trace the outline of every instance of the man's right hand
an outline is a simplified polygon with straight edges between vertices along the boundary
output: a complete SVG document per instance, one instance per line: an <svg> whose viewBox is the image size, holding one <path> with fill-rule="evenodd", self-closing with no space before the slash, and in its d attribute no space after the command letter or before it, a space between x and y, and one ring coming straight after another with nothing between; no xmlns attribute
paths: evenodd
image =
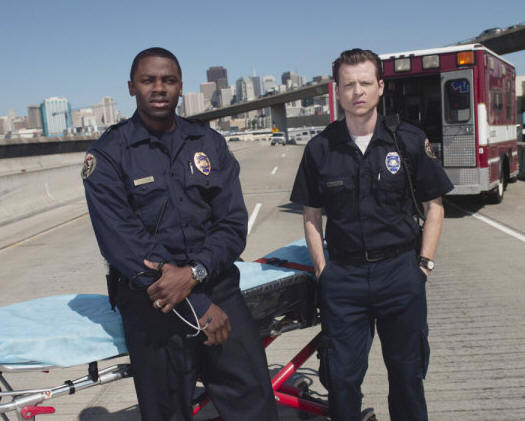
<svg viewBox="0 0 525 421"><path fill-rule="evenodd" d="M225 342L231 330L231 326L227 315L220 307L212 303L204 315L199 320L200 325L204 327L207 323L206 329L204 331L208 339L203 343L209 346L216 345Z"/></svg>
<svg viewBox="0 0 525 421"><path fill-rule="evenodd" d="M325 262L322 266L316 267L314 272L315 274L316 279L319 280L320 277L326 266L326 264Z"/></svg>

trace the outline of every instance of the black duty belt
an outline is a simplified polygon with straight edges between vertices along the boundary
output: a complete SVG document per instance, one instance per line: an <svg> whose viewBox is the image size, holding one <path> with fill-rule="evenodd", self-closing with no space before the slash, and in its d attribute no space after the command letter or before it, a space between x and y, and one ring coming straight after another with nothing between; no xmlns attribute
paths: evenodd
<svg viewBox="0 0 525 421"><path fill-rule="evenodd" d="M337 256L334 260L340 264L361 265L367 263L372 263L395 257L410 250L414 250L416 248L412 242L411 244L400 245L376 250L366 250L361 253L351 254L344 256Z"/></svg>

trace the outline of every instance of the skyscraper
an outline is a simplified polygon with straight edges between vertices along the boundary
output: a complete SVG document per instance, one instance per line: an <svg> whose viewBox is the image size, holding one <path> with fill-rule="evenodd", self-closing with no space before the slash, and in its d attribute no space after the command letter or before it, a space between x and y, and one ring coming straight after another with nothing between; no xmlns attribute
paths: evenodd
<svg viewBox="0 0 525 421"><path fill-rule="evenodd" d="M216 89L223 89L228 87L227 71L225 67L219 66L211 66L207 71L207 82L216 82Z"/></svg>
<svg viewBox="0 0 525 421"><path fill-rule="evenodd" d="M51 97L44 100L40 107L42 119L43 132L45 137L54 136L59 136L63 135L65 131L73 126L72 121L72 117L71 106L66 98Z"/></svg>
<svg viewBox="0 0 525 421"><path fill-rule="evenodd" d="M254 94L255 98L257 98L261 96L261 84L260 77L255 75L254 75L250 77L250 78L252 82L254 90Z"/></svg>
<svg viewBox="0 0 525 421"><path fill-rule="evenodd" d="M303 86L304 78L296 73L292 71L288 71L290 72L284 72L281 77L282 83L284 85L288 88L292 88L293 87L297 88Z"/></svg>
<svg viewBox="0 0 525 421"><path fill-rule="evenodd" d="M200 92L203 94L204 98L204 105L206 109L212 105L212 98L216 90L216 86L215 82L205 82L200 84Z"/></svg>
<svg viewBox="0 0 525 421"><path fill-rule="evenodd" d="M250 100L255 99L255 95L253 83L251 79L247 77L241 77L236 82L236 94L237 102L241 102Z"/></svg>
<svg viewBox="0 0 525 421"><path fill-rule="evenodd" d="M117 123L117 114L115 106L115 102L113 97L106 96L102 98L103 114L103 126L109 126Z"/></svg>
<svg viewBox="0 0 525 421"><path fill-rule="evenodd" d="M29 106L28 107L28 128L31 129L41 129L42 127L42 122L40 106L38 105L31 105Z"/></svg>
<svg viewBox="0 0 525 421"><path fill-rule="evenodd" d="M263 93L265 94L269 92L273 92L277 91L277 88L275 76L271 75L264 75L263 78Z"/></svg>
<svg viewBox="0 0 525 421"><path fill-rule="evenodd" d="M190 116L196 114L205 110L204 103L204 95L201 93L189 92L184 94L183 98L184 106L184 110L185 116Z"/></svg>

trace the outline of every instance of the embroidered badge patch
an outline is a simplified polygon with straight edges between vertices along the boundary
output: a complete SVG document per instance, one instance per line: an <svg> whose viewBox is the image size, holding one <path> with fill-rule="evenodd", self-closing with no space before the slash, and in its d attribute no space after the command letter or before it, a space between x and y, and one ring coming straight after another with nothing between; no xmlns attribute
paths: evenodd
<svg viewBox="0 0 525 421"><path fill-rule="evenodd" d="M96 165L96 157L89 153L85 156L84 164L81 170L81 175L82 179L86 179L94 172Z"/></svg>
<svg viewBox="0 0 525 421"><path fill-rule="evenodd" d="M386 167L390 173L395 174L399 171L400 167L400 158L397 152L390 152L386 155L385 162Z"/></svg>
<svg viewBox="0 0 525 421"><path fill-rule="evenodd" d="M211 170L211 164L210 160L207 155L203 152L196 152L194 155L194 162L197 169L206 176L210 174Z"/></svg>
<svg viewBox="0 0 525 421"><path fill-rule="evenodd" d="M425 152L428 157L434 159L436 159L436 156L433 151L430 143L428 139L427 140L426 138L424 148L425 146Z"/></svg>

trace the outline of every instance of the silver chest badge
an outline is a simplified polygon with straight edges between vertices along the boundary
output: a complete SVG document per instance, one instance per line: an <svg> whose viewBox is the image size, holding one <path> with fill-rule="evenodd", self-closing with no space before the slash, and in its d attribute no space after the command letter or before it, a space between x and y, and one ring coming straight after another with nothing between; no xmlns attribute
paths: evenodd
<svg viewBox="0 0 525 421"><path fill-rule="evenodd" d="M210 160L207 155L203 152L196 152L194 155L194 162L197 169L206 176L210 174L211 170L211 164Z"/></svg>
<svg viewBox="0 0 525 421"><path fill-rule="evenodd" d="M390 173L395 174L399 171L400 167L400 158L397 152L390 152L386 155L385 162L386 167Z"/></svg>

